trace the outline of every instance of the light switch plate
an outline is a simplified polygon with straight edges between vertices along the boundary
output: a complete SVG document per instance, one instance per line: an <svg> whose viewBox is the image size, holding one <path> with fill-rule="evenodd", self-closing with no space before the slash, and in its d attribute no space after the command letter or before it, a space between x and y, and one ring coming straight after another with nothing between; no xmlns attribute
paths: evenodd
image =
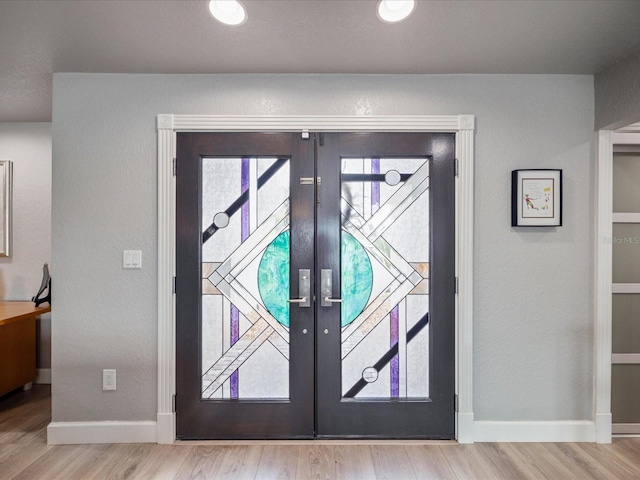
<svg viewBox="0 0 640 480"><path fill-rule="evenodd" d="M142 254L141 250L123 250L123 268L128 269L141 269L141 254Z"/></svg>

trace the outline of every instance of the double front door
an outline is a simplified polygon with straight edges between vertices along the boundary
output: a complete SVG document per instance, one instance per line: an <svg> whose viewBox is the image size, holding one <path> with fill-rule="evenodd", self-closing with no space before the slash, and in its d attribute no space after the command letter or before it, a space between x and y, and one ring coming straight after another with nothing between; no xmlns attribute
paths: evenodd
<svg viewBox="0 0 640 480"><path fill-rule="evenodd" d="M176 394L177 437L181 439L359 437L398 438L454 438L454 312L455 308L454 245L454 134L437 133L177 133L176 290L177 385Z"/></svg>

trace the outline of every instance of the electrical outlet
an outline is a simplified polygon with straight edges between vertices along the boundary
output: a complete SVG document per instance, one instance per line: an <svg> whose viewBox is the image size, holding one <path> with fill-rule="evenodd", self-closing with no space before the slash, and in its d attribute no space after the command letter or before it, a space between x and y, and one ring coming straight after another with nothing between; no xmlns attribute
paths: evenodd
<svg viewBox="0 0 640 480"><path fill-rule="evenodd" d="M103 369L103 391L116 390L116 369Z"/></svg>

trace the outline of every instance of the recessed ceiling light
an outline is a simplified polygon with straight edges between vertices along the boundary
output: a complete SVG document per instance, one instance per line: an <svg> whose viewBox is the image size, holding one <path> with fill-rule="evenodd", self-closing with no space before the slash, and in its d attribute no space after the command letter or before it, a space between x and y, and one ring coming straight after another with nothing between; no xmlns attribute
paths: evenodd
<svg viewBox="0 0 640 480"><path fill-rule="evenodd" d="M377 12L380 19L386 22L398 22L405 19L411 14L415 7L415 0L380 0L377 8Z"/></svg>
<svg viewBox="0 0 640 480"><path fill-rule="evenodd" d="M220 22L229 25L240 25L246 20L247 16L246 11L242 4L236 0L209 0L209 11L214 18Z"/></svg>

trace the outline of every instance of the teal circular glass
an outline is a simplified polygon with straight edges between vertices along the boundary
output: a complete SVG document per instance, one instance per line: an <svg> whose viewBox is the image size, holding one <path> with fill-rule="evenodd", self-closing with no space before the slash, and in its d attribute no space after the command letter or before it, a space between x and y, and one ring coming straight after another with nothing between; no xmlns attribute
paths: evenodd
<svg viewBox="0 0 640 480"><path fill-rule="evenodd" d="M289 327L289 305L290 231L286 230L277 236L264 251L258 269L258 290L264 305L274 318L285 327ZM350 234L343 231L341 237L341 259L342 263L341 280L341 327L351 324L363 310L367 304L371 294L373 282L373 274L371 262L365 248Z"/></svg>

